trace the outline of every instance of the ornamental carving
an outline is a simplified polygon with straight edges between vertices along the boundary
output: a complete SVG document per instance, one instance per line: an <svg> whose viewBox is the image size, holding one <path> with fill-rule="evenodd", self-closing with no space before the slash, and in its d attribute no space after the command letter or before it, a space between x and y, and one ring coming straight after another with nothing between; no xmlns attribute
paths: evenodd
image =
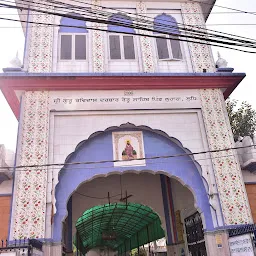
<svg viewBox="0 0 256 256"><path fill-rule="evenodd" d="M52 72L52 60L53 38L53 32L54 26L45 26L35 23L45 23L54 24L54 16L52 15L44 14L36 12L32 12L30 17L35 24L31 25L31 28L29 32L30 36L29 41L28 39L29 44L28 55L28 72ZM50 5L48 11L52 8ZM39 6L35 8L40 8Z"/></svg>
<svg viewBox="0 0 256 256"><path fill-rule="evenodd" d="M213 153L211 155L217 185L225 223L227 225L244 224L251 223L252 221L250 210L239 163L236 154L232 149L228 151L224 151ZM221 91L218 89L204 89L200 90L202 105L202 111L207 135L209 148L211 150L230 148L234 147L234 143L227 114L225 109L223 96Z"/></svg>
<svg viewBox="0 0 256 256"><path fill-rule="evenodd" d="M47 179L47 169L44 167L37 167L33 168L16 169L15 189L16 188L13 208L12 231L12 239L29 238L43 238L45 230L46 193ZM49 107L48 109L49 98L48 92L25 92L23 99L22 126L21 136L20 137L18 165L26 166L31 165L42 165L47 164L48 158Z"/></svg>
<svg viewBox="0 0 256 256"><path fill-rule="evenodd" d="M203 72L203 69L206 69L207 72L215 72L215 67L211 49L209 45L204 44L192 43L188 43L194 72ZM181 9L184 25L185 23L185 28L190 29L191 29L190 25L197 26L198 26L198 31L202 31L205 32L205 23L201 7L199 3L182 3L181 5ZM197 41L204 42L203 40L199 40ZM191 28L196 29L195 26Z"/></svg>
<svg viewBox="0 0 256 256"><path fill-rule="evenodd" d="M104 50L105 52L104 45L104 38L103 31L93 30L92 33L92 39L93 59L93 72L105 72L105 67L104 63L105 59ZM101 6L100 8L101 2L100 0L92 0L92 8L96 10L99 10L103 8ZM93 28L96 29L102 29L101 25L98 23L93 23Z"/></svg>
<svg viewBox="0 0 256 256"><path fill-rule="evenodd" d="M140 44L142 57L143 69L144 72L155 72L155 68L153 55L151 43L150 38L145 36L140 36ZM138 2L137 5L137 13L140 15L145 15L146 13L146 4L143 2ZM147 32L145 31L140 31L141 34L145 34L146 36Z"/></svg>

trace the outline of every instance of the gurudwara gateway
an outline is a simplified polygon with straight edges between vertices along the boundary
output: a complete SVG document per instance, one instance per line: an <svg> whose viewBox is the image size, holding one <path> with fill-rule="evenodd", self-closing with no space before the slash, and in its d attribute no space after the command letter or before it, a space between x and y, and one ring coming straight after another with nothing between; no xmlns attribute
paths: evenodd
<svg viewBox="0 0 256 256"><path fill-rule="evenodd" d="M21 19L31 23L22 22L26 42L23 65L16 57L0 76L0 88L19 123L17 148L14 161L2 145L0 187L0 217L4 216L0 229L3 241L0 251L4 255L38 255L55 256L68 255L109 256L134 255L201 256L254 255L255 186L256 154L253 146L255 140L247 137L235 144L226 111L225 100L245 77L245 73L235 73L219 55L216 67L209 45L184 39L184 26L203 26L215 1L113 1L103 0L81 1L67 0L62 2L42 1L32 4L16 0ZM151 29L147 31L137 21L146 20Z"/></svg>

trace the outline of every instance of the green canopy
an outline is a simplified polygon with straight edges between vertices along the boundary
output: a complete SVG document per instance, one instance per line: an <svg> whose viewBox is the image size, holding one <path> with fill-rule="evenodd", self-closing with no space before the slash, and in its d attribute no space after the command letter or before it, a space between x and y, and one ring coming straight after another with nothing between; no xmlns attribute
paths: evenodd
<svg viewBox="0 0 256 256"><path fill-rule="evenodd" d="M82 216L78 220L76 224L77 233L76 234L75 243L78 250L84 254L94 247L107 247L118 251L120 254L126 251L129 251L142 245L161 238L165 236L164 231L161 226L161 222L158 215L148 207L140 204L132 203L125 204L123 203L118 203L114 204L108 204L94 207L84 212Z"/></svg>

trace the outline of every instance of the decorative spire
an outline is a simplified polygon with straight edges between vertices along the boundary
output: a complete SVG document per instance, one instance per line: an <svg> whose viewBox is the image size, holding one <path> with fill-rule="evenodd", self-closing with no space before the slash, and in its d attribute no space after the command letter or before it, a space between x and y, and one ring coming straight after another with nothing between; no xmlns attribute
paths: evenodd
<svg viewBox="0 0 256 256"><path fill-rule="evenodd" d="M17 50L16 56L10 61L11 67L16 68L21 68L22 67L22 63L20 59L19 58L19 54Z"/></svg>
<svg viewBox="0 0 256 256"><path fill-rule="evenodd" d="M216 62L216 67L219 68L226 68L228 63L226 60L221 57L220 52L218 52L218 60Z"/></svg>

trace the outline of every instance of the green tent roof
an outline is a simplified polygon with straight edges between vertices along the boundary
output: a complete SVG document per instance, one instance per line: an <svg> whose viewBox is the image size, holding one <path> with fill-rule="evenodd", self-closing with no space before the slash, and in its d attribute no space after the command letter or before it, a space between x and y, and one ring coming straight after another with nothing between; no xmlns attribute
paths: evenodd
<svg viewBox="0 0 256 256"><path fill-rule="evenodd" d="M117 203L115 204L108 204L94 207L84 212L82 216L78 220L76 224L77 233L75 241L77 249L84 254L91 249L97 247L107 247L119 251L119 253L131 250L149 242L159 239L165 236L164 232L161 226L161 222L158 215L148 207L140 204L130 203L126 204L122 203Z"/></svg>

